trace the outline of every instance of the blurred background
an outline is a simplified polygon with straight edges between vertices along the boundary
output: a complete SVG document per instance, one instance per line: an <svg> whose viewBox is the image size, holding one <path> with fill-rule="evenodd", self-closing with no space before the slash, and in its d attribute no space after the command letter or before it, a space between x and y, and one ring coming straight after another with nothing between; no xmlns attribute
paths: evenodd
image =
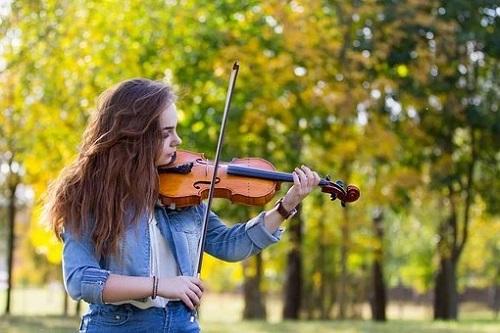
<svg viewBox="0 0 500 333"><path fill-rule="evenodd" d="M231 65L238 58L240 65L222 156L227 162L236 157L256 156L270 160L278 170L288 172L303 163L334 180L340 179L361 189L361 199L345 208L318 190L304 201L297 216L286 223L282 241L247 261L228 264L207 256L202 275L208 288L201 307L201 319L208 331L253 331L348 332L375 331L414 332L444 329L467 332L498 331L500 299L500 118L499 114L500 2L496 0L414 0L298 1L86 0L0 0L0 314L0 329L41 329L71 331L88 305L68 299L63 290L61 272L61 247L40 216L46 186L77 156L82 133L102 91L116 83L135 76L170 82L179 94L179 131L184 148L200 152L213 159ZM229 224L243 222L267 207L243 207L218 199L213 209Z"/></svg>

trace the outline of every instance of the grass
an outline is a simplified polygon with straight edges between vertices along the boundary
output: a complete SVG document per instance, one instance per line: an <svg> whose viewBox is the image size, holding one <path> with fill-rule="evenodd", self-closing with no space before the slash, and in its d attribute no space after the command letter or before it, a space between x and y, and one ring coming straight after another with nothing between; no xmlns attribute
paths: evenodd
<svg viewBox="0 0 500 333"><path fill-rule="evenodd" d="M216 322L202 320L201 325L204 333L223 333L236 332L259 333L265 332L282 333L298 332L303 333L325 333L329 332L348 333L424 333L495 333L500 331L500 323L492 321L433 322L429 321L390 321L386 323L376 323L369 321L285 321L278 323L272 323L260 321ZM19 316L2 316L0 320L0 332L9 333L47 332L56 333L75 332L78 327L79 319L75 317L64 318L56 316L37 316L33 317Z"/></svg>
<svg viewBox="0 0 500 333"><path fill-rule="evenodd" d="M333 332L346 333L377 333L381 332L394 333L492 333L500 332L500 321L494 320L491 312L472 304L461 305L460 321L452 322L446 322L432 321L432 310L427 306L419 306L408 304L391 303L387 311L389 320L385 323L375 323L369 320L329 321L281 321L281 304L278 299L269 297L267 302L268 316L268 321L242 321L241 316L243 305L243 299L237 295L220 295L207 293L204 297L200 311L201 325L204 333L246 332L251 333L269 332L278 333L282 332L319 333ZM59 315L63 304L60 290L55 286L48 289L33 289L15 290L13 297L12 311L14 316L0 316L0 332L7 333L49 332L51 333L76 332L79 324L79 317L75 313L75 303L71 302L70 311L71 317L66 318ZM363 318L369 318L369 307L363 307L362 312ZM0 310L5 306L5 296L0 295ZM86 306L81 310L86 311Z"/></svg>

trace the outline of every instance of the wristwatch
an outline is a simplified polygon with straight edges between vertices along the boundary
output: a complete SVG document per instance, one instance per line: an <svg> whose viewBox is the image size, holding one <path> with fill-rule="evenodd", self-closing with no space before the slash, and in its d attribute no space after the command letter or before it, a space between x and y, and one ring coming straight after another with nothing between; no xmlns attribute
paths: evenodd
<svg viewBox="0 0 500 333"><path fill-rule="evenodd" d="M276 204L278 213L285 219L285 220L291 218L297 213L297 209L294 207L290 212L285 209L282 203L283 202L283 198L279 199Z"/></svg>

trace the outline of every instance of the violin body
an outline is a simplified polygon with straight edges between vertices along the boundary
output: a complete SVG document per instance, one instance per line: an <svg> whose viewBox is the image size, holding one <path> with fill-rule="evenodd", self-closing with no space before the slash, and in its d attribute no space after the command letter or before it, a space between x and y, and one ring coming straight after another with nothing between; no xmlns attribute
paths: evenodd
<svg viewBox="0 0 500 333"><path fill-rule="evenodd" d="M246 158L237 158L228 163L220 163L217 169L217 177L215 178L214 197L225 198L234 203L255 206L262 206L271 201L275 194L280 188L281 182L293 182L293 174L276 171L272 163L260 158L248 157ZM203 154L178 149L173 163L158 168L160 181L159 188L160 199L164 205L174 208L181 208L199 204L208 196L215 166L205 158ZM359 189L354 185L345 186L342 181L332 182L327 178L321 180L319 185L323 192L331 194L332 201L339 197L342 203L356 201L359 197Z"/></svg>
<svg viewBox="0 0 500 333"><path fill-rule="evenodd" d="M181 208L199 204L202 200L207 199L214 169L214 165L207 160L202 153L196 153L177 149L175 162L167 168L159 172L160 182L159 193L163 204L167 206L173 206ZM276 181L228 174L228 165L238 165L272 171L276 170L270 162L260 158L237 158L228 163L219 164L214 191L214 197L225 198L234 203L255 206L261 206L269 202L280 188L280 183ZM183 169L190 169L187 174Z"/></svg>

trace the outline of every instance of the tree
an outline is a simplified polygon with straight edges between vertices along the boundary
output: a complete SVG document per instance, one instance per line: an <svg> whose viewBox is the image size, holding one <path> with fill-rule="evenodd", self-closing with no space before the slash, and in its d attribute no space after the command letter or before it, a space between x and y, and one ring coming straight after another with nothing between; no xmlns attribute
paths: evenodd
<svg viewBox="0 0 500 333"><path fill-rule="evenodd" d="M498 123L498 112L493 113L491 99L484 97L485 89L480 82L489 82L490 94L498 93L498 85L488 79L498 66L498 50L488 43L496 35L491 26L495 24L489 13L494 7L492 1L482 1L474 4L464 1L454 3L435 1L424 4L408 0L405 4L385 2L384 23L390 30L392 45L388 56L389 76L397 79L399 86L394 87L387 107L390 115L398 125L400 134L404 142L411 143L406 149L414 155L401 162L421 166L426 165L430 179L428 187L438 197L442 208L448 212L438 223L439 242L436 250L439 258L439 265L435 281L434 314L436 319L456 319L458 314L458 298L456 280L457 265L468 238L470 223L470 210L476 195L481 195L477 182L479 175L477 171L478 167L490 169L498 158L488 149L495 146L493 137L498 137L498 128L492 123ZM412 138L409 129L417 126L424 136ZM400 113L402 104L410 111L408 117ZM490 182L497 184L496 180L492 177Z"/></svg>
<svg viewBox="0 0 500 333"><path fill-rule="evenodd" d="M2 192L5 190L7 202L7 257L7 295L5 309L5 314L10 314L11 310L11 298L13 286L14 252L16 244L15 231L16 214L20 206L18 202L18 190L21 186L23 182L23 167L20 156L24 153L25 147L25 138L26 132L21 130L21 125L24 121L24 117L20 111L20 101L19 91L7 83L12 82L13 75L9 75L10 73L2 72L0 76L6 84L6 89L0 90L0 109L2 109L0 120L0 163L1 171L0 177Z"/></svg>

